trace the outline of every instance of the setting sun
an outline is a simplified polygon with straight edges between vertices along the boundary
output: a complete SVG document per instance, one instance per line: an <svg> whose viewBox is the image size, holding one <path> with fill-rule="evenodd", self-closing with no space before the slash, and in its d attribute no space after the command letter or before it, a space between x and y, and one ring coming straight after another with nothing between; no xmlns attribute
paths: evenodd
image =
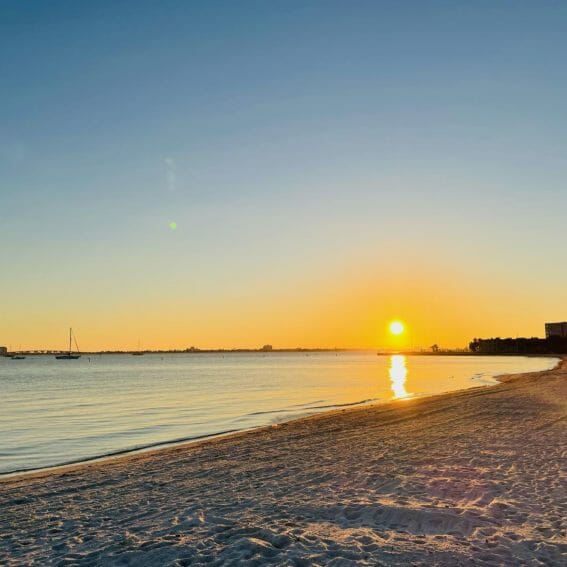
<svg viewBox="0 0 567 567"><path fill-rule="evenodd" d="M394 335L400 335L404 332L405 328L403 323L399 321L394 321L390 323L389 328L390 333Z"/></svg>

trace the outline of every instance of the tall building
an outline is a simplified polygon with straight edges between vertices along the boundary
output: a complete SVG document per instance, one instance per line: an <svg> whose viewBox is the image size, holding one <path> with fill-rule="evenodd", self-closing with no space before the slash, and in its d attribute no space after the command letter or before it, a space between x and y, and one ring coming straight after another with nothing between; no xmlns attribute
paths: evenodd
<svg viewBox="0 0 567 567"><path fill-rule="evenodd" d="M0 347L0 356L6 356L7 354L7 347L1 346Z"/></svg>
<svg viewBox="0 0 567 567"><path fill-rule="evenodd" d="M565 338L567 337L567 322L559 322L555 323L545 323L545 329L546 339L553 336L557 336Z"/></svg>

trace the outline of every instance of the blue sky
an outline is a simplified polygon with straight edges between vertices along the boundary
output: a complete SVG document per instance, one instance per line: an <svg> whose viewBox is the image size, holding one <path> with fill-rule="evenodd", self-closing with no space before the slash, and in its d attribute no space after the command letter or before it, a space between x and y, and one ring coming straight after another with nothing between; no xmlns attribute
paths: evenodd
<svg viewBox="0 0 567 567"><path fill-rule="evenodd" d="M379 283L387 267L397 273L412 265L411 278L432 280L429 270L460 275L473 285L521 286L533 311L516 325L523 334L539 333L540 318L567 318L556 306L566 302L567 269L559 261L563 253L566 194L566 5L555 2L54 2L2 2L0 24L0 237L2 241L0 292L7 300L3 333L34 344L73 317L88 329L92 313L107 305L130 305L121 318L131 321L120 336L135 334L136 313L151 304L161 313L173 309L160 300L192 297L200 309L256 299L264 310L275 298L290 308L322 293L320 281L339 281L345 294L363 279ZM29 339L19 320L22 309L29 310L39 334ZM250 326L251 344L268 333L269 324ZM509 323L469 330L506 335ZM232 338L218 333L217 343L229 344ZM291 330L281 341L294 341ZM314 330L311 344L321 344ZM493 310L495 298L484 297ZM187 313L198 308L189 301Z"/></svg>

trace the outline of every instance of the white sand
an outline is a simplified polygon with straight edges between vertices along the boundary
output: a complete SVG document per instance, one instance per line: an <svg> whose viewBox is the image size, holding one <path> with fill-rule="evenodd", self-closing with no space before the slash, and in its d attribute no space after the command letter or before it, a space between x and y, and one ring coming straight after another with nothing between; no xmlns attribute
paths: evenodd
<svg viewBox="0 0 567 567"><path fill-rule="evenodd" d="M425 399L325 414L245 434L36 475L28 475L0 481L0 565L8 565L364 565L567 565L567 487L565 482L567 385L567 363L555 370L509 378L499 385Z"/></svg>

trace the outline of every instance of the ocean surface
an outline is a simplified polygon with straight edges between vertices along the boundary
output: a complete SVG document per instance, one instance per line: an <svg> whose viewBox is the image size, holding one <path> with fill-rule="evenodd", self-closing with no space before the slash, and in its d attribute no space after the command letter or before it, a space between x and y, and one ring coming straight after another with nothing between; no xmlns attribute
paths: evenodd
<svg viewBox="0 0 567 567"><path fill-rule="evenodd" d="M272 424L305 415L340 407L405 399L494 383L493 377L500 374L541 370L553 367L557 360L552 358L448 356L378 356L373 353L256 353L207 354L133 355L85 355L79 360L57 360L52 356L29 356L24 360L0 359L0 473L40 468L136 449Z"/></svg>

